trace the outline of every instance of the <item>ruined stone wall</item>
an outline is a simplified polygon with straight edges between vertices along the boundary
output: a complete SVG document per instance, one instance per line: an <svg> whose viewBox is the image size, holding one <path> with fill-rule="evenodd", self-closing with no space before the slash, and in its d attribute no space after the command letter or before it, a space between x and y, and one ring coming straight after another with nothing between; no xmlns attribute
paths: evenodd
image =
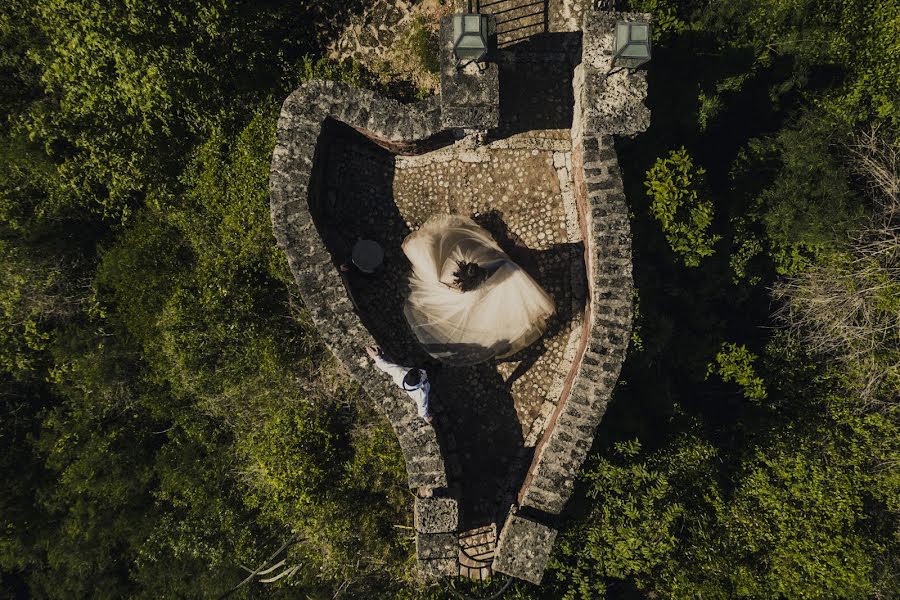
<svg viewBox="0 0 900 600"><path fill-rule="evenodd" d="M649 15L588 11L584 18L582 63L577 67L573 83L576 103L572 128L572 156L577 206L585 243L585 263L588 275L590 302L585 314L585 332L572 368L572 375L535 451L534 459L518 496L518 507L512 510L506 521L517 525L502 534L494 565L496 570L539 584L555 538L552 519L562 511L574 488L574 480L589 451L624 361L631 334L633 288L630 225L626 200L612 135L633 135L648 128L650 114L643 102L647 91L645 72L611 71L616 20L649 20Z"/></svg>
<svg viewBox="0 0 900 600"><path fill-rule="evenodd" d="M326 119L332 118L352 126L378 143L391 144L402 150L410 141L427 139L440 131L440 109L435 99L408 106L380 97L370 91L335 82L312 81L294 91L285 101L280 115L270 177L270 200L273 228L279 247L284 251L304 301L327 345L355 379L365 383L364 388L379 404L393 426L404 455L410 488L446 488L447 479L443 458L434 430L418 417L414 403L385 376L375 370L365 356L364 347L375 343L356 313L333 259L317 230L313 215L323 200L318 192L317 180L322 166L316 162L328 141L322 131Z"/></svg>

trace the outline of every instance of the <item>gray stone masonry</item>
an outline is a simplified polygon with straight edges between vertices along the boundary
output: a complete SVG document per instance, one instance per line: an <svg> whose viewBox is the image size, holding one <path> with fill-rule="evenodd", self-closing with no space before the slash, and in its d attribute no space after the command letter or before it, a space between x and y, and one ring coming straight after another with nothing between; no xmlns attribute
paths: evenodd
<svg viewBox="0 0 900 600"><path fill-rule="evenodd" d="M471 63L461 68L457 68L453 47L453 34L452 15L441 18L440 29L441 99L442 109L442 124L445 129L461 128L481 130L497 128L499 121L499 73L497 64L490 60L484 63ZM496 21L493 15L489 15L488 20L491 33L491 39L495 38Z"/></svg>
<svg viewBox="0 0 900 600"><path fill-rule="evenodd" d="M562 399L536 450L529 474L519 494L519 505L552 514L560 514L571 494L575 477L593 443L594 431L601 420L619 375L631 334L633 281L632 277L631 238L628 210L612 134L632 135L649 127L649 112L643 104L646 87L645 72L619 72L609 76L615 21L650 17L632 13L604 13L588 11L585 16L582 62L575 75L575 121L572 128L577 200L586 243L586 259L591 298L587 338L574 366L576 373L568 397Z"/></svg>
<svg viewBox="0 0 900 600"><path fill-rule="evenodd" d="M447 497L435 497L423 498L417 496L415 500L415 527L417 532L427 534L456 532L458 528L459 510L457 499Z"/></svg>
<svg viewBox="0 0 900 600"><path fill-rule="evenodd" d="M583 36L584 41L582 63L585 76L583 107L586 131L610 134L633 135L649 128L650 112L644 103L647 92L646 72L640 70L635 72L611 67L615 44L615 26L617 21L650 21L650 15L641 13L618 13L590 11L585 18Z"/></svg>
<svg viewBox="0 0 900 600"><path fill-rule="evenodd" d="M534 521L515 514L511 510L501 532L492 566L493 570L537 584L540 584L544 570L557 535L557 531Z"/></svg>
<svg viewBox="0 0 900 600"><path fill-rule="evenodd" d="M426 580L431 580L449 577L459 576L459 561L457 557L450 558L446 558L419 560L418 565L419 573L422 578Z"/></svg>
<svg viewBox="0 0 900 600"><path fill-rule="evenodd" d="M459 567L458 557L459 549L458 534L459 510L457 499L449 497L429 497L425 498L417 496L415 500L415 521L417 554L419 573L425 579L458 575Z"/></svg>
<svg viewBox="0 0 900 600"><path fill-rule="evenodd" d="M451 532L447 533L425 534L418 535L416 539L417 554L420 560L432 560L452 558L456 558L459 551L458 537L456 532Z"/></svg>
<svg viewBox="0 0 900 600"><path fill-rule="evenodd" d="M417 533L416 540L416 552L418 560L419 573L423 578L428 579L458 575L459 571L459 541L457 532L447 533Z"/></svg>
<svg viewBox="0 0 900 600"><path fill-rule="evenodd" d="M356 128L379 143L394 144L427 138L440 131L439 105L434 99L408 106L378 96L370 91L335 82L312 81L295 90L284 102L278 123L270 177L270 203L273 228L278 245L284 252L303 298L328 346L349 372L381 406L393 426L403 452L410 487L443 488L448 483L442 454L433 428L417 417L415 404L384 375L375 370L365 355L365 346L375 343L355 311L333 259L317 231L310 209L313 164L324 121L333 118Z"/></svg>

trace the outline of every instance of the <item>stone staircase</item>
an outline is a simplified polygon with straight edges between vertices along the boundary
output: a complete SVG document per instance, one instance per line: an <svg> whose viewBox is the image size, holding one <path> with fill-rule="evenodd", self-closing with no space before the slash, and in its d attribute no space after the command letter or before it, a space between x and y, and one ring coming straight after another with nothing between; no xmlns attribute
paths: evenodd
<svg viewBox="0 0 900 600"><path fill-rule="evenodd" d="M493 574L491 566L496 548L497 532L495 523L485 526L459 533L459 542L460 548L459 552L460 576L476 580L489 580Z"/></svg>
<svg viewBox="0 0 900 600"><path fill-rule="evenodd" d="M518 42L523 41L534 35L548 31L547 4L544 0L478 0L477 5L480 12L494 14L497 20L497 43L499 48L504 48Z"/></svg>

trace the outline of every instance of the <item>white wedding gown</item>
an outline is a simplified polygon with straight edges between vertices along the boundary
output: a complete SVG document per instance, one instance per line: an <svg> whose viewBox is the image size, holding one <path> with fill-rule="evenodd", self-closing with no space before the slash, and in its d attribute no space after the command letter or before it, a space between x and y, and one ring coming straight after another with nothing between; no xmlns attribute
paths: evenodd
<svg viewBox="0 0 900 600"><path fill-rule="evenodd" d="M554 312L553 302L540 286L498 246L489 233L470 219L459 215L438 215L432 217L418 230L407 236L401 247L412 265L413 272L409 280L410 294L405 304L404 314L409 325L426 352L442 362L456 366L472 365L497 357L506 357L531 344L543 334L548 319ZM464 293L452 286L458 262L474 262L491 271L490 276L476 289Z"/></svg>

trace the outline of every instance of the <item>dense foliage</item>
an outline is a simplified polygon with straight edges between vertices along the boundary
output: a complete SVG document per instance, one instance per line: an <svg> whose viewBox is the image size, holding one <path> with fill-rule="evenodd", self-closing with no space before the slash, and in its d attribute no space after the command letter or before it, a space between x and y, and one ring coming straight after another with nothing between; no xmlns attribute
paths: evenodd
<svg viewBox="0 0 900 600"><path fill-rule="evenodd" d="M3 166L0 176L3 329L1 336L3 473L14 483L0 491L0 566L4 590L48 597L190 597L219 595L243 577L240 565L255 565L291 536L299 536L287 559L305 567L291 581L314 594L335 586L365 590L403 579L410 546L397 527L410 519L403 465L390 428L339 374L292 293L284 256L274 247L267 208L267 181L279 98L301 81L316 76L360 82L359 68L309 58L337 24L325 21L322 2L294 8L241 3L107 3L89 1L4 3L0 19L2 48ZM330 6L335 20L353 6Z"/></svg>
<svg viewBox="0 0 900 600"><path fill-rule="evenodd" d="M636 281L640 300L635 339L593 459L583 471L583 495L571 509L569 525L555 554L549 595L586 598L629 596L632 592L679 598L893 598L900 590L900 512L900 430L896 352L900 340L897 205L900 191L897 52L900 6L897 2L744 0L677 3L652 0L630 3L659 17L650 88L654 122L646 136L620 145L628 197L632 200Z"/></svg>
<svg viewBox="0 0 900 600"><path fill-rule="evenodd" d="M0 332L0 597L218 597L286 541L294 575L276 584L243 588L236 596L440 598L411 581L410 500L401 456L389 425L337 368L315 333L272 236L267 211L267 176L279 100L301 81L320 76L367 84L364 69L320 59L338 28L366 2L6 0L0 7ZM516 584L507 597L892 598L900 591L900 349L899 209L900 5L896 0L635 0L629 4L658 18L650 77L651 132L618 145L632 215L638 307L633 341L619 385L569 509L543 587ZM409 37L425 68L433 67L432 40L422 27Z"/></svg>

